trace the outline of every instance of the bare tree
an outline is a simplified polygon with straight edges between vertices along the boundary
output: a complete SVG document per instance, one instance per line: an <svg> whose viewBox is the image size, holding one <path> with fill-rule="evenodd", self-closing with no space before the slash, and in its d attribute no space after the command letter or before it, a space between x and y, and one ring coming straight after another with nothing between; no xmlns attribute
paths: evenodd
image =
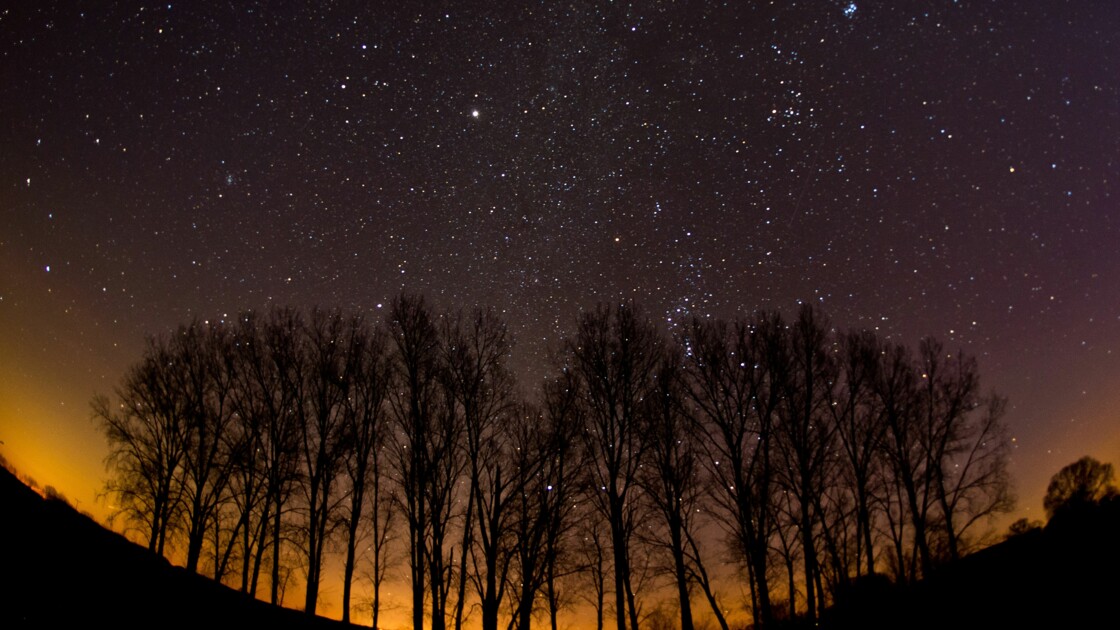
<svg viewBox="0 0 1120 630"><path fill-rule="evenodd" d="M265 458L267 507L264 521L271 520L268 540L271 544L271 560L270 601L276 605L283 600L281 590L288 578L288 571L282 571L283 520L295 485L299 478L299 459L300 420L298 409L303 403L303 381L306 368L306 360L300 340L303 327L302 317L293 309L274 309L264 325L259 354L253 353L254 364L250 362L252 391L250 396L258 406L253 412L263 412L261 419ZM259 554L254 566L254 592L261 561Z"/></svg>
<svg viewBox="0 0 1120 630"><path fill-rule="evenodd" d="M1007 470L1009 443L1001 420L1006 402L995 394L985 398L979 396L979 377L976 359L962 353L946 354L941 343L928 337L920 345L919 357L921 374L920 406L925 424L924 444L928 459L929 481L938 504L949 560L960 558L963 537L976 523L1012 509L1014 502Z"/></svg>
<svg viewBox="0 0 1120 630"><path fill-rule="evenodd" d="M639 479L646 491L644 495L661 519L669 540L664 540L658 535L659 545L667 547L672 560L671 571L677 591L681 630L693 630L693 618L690 593L690 574L688 548L688 539L692 524L692 516L700 499L698 446L694 442L693 426L682 408L683 396L682 377L678 357L668 353L656 372L656 389L646 401L649 407L646 413L647 467Z"/></svg>
<svg viewBox="0 0 1120 630"><path fill-rule="evenodd" d="M197 571L208 527L221 525L215 514L227 498L228 481L233 459L226 450L226 437L234 422L232 398L234 379L229 333L223 324L204 324L196 321L188 326L180 327L172 339L173 369L176 396L181 400L181 412L188 427L187 442L183 464L184 516L187 539L186 567L188 571Z"/></svg>
<svg viewBox="0 0 1120 630"><path fill-rule="evenodd" d="M613 556L617 627L638 630L638 612L635 600L630 548L635 526L636 481L644 446L642 433L644 400L656 392L656 368L665 353L665 344L661 333L630 304L602 306L580 317L576 336L567 343L567 354L585 405L587 426L584 434L591 470L597 490L593 500L610 527Z"/></svg>
<svg viewBox="0 0 1120 630"><path fill-rule="evenodd" d="M92 402L92 413L110 445L105 467L112 473L105 488L117 503L114 513L122 514L143 531L149 550L162 556L180 504L182 492L181 466L186 455L189 429L180 410L181 404L168 366L174 366L174 355L166 342L150 338L141 361L130 369L115 392L119 402L115 409L107 396L96 396Z"/></svg>
<svg viewBox="0 0 1120 630"><path fill-rule="evenodd" d="M344 372L350 377L347 395L342 399L343 415L342 439L344 446L344 466L349 487L347 497L349 506L344 518L347 530L343 585L342 620L348 623L350 619L353 579L357 561L357 549L367 501L372 507L374 567L373 580L373 615L375 628L380 606L380 585L385 571L381 561L385 534L381 511L384 502L379 492L383 473L382 451L387 431L387 399L390 387L391 367L384 330L379 326L369 326L360 316L349 319L342 342L347 346L344 353L348 364Z"/></svg>
<svg viewBox="0 0 1120 630"><path fill-rule="evenodd" d="M917 378L911 352L905 346L886 344L881 351L881 361L875 385L875 391L887 427L884 452L889 461L895 487L899 492L902 507L912 527L913 542L923 575L930 575L933 561L927 532L930 502L928 461L921 442L923 438L917 399ZM896 538L896 543L899 577L913 575L913 571L906 571L901 538ZM895 522L897 533L901 535L902 521Z"/></svg>
<svg viewBox="0 0 1120 630"><path fill-rule="evenodd" d="M549 435L546 420L539 410L530 406L526 406L511 418L509 430L510 447L510 473L514 480L511 496L511 537L508 569L511 577L512 597L509 629L528 630L531 626L537 599L545 579L546 542L549 523L545 502L553 489L550 480L546 479L545 467L548 462Z"/></svg>
<svg viewBox="0 0 1120 630"><path fill-rule="evenodd" d="M784 565L786 582L788 614L788 619L794 619L797 614L797 601L798 593L796 564L801 557L803 540L799 535L799 517L796 507L796 501L792 493L788 491L782 491L776 493L773 509L775 522L774 537L777 543L774 547L778 553Z"/></svg>
<svg viewBox="0 0 1120 630"><path fill-rule="evenodd" d="M543 411L527 408L518 415L519 420L512 429L514 472L516 476L513 520L515 563L515 591L510 628L530 629L538 595L543 594L548 610L550 625L554 630L559 626L557 617L561 602L558 579L577 569L577 562L567 554L569 533L576 521L572 516L580 494L585 488L587 476L581 473L579 443L583 427L583 411L571 371L566 371L543 385Z"/></svg>
<svg viewBox="0 0 1120 630"><path fill-rule="evenodd" d="M873 533L874 507L873 495L876 472L882 468L877 465L886 426L880 406L874 401L873 388L878 369L880 345L874 334L867 331L852 331L840 338L838 364L840 371L840 382L832 406L833 422L842 452L855 503L856 575L861 575L864 568L868 574L875 574L875 553Z"/></svg>
<svg viewBox="0 0 1120 630"><path fill-rule="evenodd" d="M610 562L610 541L603 535L603 531L599 524L583 518L579 523L579 542L577 546L582 566L581 574L590 584L590 596L584 597L594 607L596 618L596 630L603 630L606 611Z"/></svg>
<svg viewBox="0 0 1120 630"><path fill-rule="evenodd" d="M432 629L441 630L445 627L446 595L449 585L448 566L442 550L450 517L452 485L446 474L456 447L449 422L451 416L445 411L439 388L439 337L428 306L422 297L401 294L392 304L389 323L392 341L395 385L390 400L397 428L396 439L392 441L396 470L401 484L400 499L409 530L408 545L413 611L413 627L423 629L425 604L430 579L432 598Z"/></svg>
<svg viewBox="0 0 1120 630"><path fill-rule="evenodd" d="M338 495L335 482L343 462L344 400L349 397L352 375L349 370L356 368L347 352L361 350L350 347L344 339L346 324L340 310L325 311L314 308L302 337L308 362L303 381L303 395L299 405L302 469L300 488L303 496L304 519L301 529L306 546L304 550L307 566L305 613L316 613L323 554L338 505Z"/></svg>
<svg viewBox="0 0 1120 630"><path fill-rule="evenodd" d="M462 626L468 576L472 577L481 605L483 630L496 630L500 605L504 595L511 557L504 535L510 524L515 477L511 466L510 439L505 427L518 419L511 416L515 409L512 376L506 366L510 347L506 325L493 310L480 310L468 316L460 312L445 318L442 327L442 375L449 405L448 413L454 416L454 425L462 427L468 476L466 510L463 522L458 585L454 621L456 630Z"/></svg>
<svg viewBox="0 0 1120 630"><path fill-rule="evenodd" d="M784 324L778 315L759 313L751 320L730 324L716 320L693 320L684 340L689 397L696 409L697 420L707 438L702 442L706 452L704 462L712 481L712 498L718 515L745 560L755 623L764 627L773 622L769 581L769 542L774 525L773 509L775 433L787 370L788 352L783 332Z"/></svg>
<svg viewBox="0 0 1120 630"><path fill-rule="evenodd" d="M372 564L371 571L372 593L371 606L372 622L371 627L378 628L381 609L381 591L391 562L389 556L389 543L393 535L399 499L392 488L384 478L387 464L383 461L385 446L377 450L371 472L374 480L370 489L371 499L371 532Z"/></svg>
<svg viewBox="0 0 1120 630"><path fill-rule="evenodd" d="M373 625L380 622L381 589L389 564L386 555L397 515L406 520L414 627L461 630L477 608L484 630L497 630L500 616L508 613L507 630L525 630L547 614L552 630L559 629L559 610L575 593L596 607L599 628L612 610L619 630L667 618L668 604L641 611L648 581L671 577L681 630L697 625L693 595L701 591L722 629L729 627L701 550L707 528L722 528L744 575L756 627L770 627L787 612L774 596L788 590L788 615L815 618L850 576L886 569L902 581L930 575L939 560L957 558L984 541L982 524L1012 506L1004 398L980 394L977 360L926 338L915 353L865 332L833 333L821 312L806 305L792 322L762 311L740 321L692 320L674 346L631 304L599 307L580 316L575 334L564 342L557 373L542 389L539 407L519 401L507 363L511 345L505 324L492 310L436 316L421 296L402 295L394 300L385 329L339 311L313 310L306 319L292 309L242 313L233 326L194 321L149 344L117 388L114 403L102 395L92 400L93 415L110 444L108 490L122 515L156 553L185 552L186 568L232 582L256 596L262 569L271 570L271 601L278 603L295 576L306 572L306 612L315 613L328 543L344 525L343 617L352 618L355 571L363 571L372 551ZM1110 467L1085 459L1056 475L1046 502L1049 513L1114 494Z"/></svg>
<svg viewBox="0 0 1120 630"><path fill-rule="evenodd" d="M302 369L296 346L302 319L291 309L274 309L265 318L254 312L240 313L233 342L234 368L233 406L237 421L230 435L233 466L234 495L241 523L242 572L241 589L255 595L268 546L272 543L272 582L270 597L274 604L279 601L281 520L297 470L296 415L292 412L299 393L295 372Z"/></svg>
<svg viewBox="0 0 1120 630"><path fill-rule="evenodd" d="M801 534L807 613L810 619L816 619L822 593L817 593L816 584L819 571L814 528L820 519L818 508L823 491L825 463L833 444L833 433L828 410L836 377L835 368L826 350L828 323L817 309L804 304L790 332L789 375L784 379L786 404L783 420L779 425L781 438L778 442L783 456L780 478L796 500L796 513Z"/></svg>

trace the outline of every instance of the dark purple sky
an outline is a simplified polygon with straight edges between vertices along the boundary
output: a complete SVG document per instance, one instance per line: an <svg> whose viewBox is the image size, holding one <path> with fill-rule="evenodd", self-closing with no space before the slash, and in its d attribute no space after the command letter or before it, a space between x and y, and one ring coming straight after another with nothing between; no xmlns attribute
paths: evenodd
<svg viewBox="0 0 1120 630"><path fill-rule="evenodd" d="M548 348L570 330L579 307L632 297L668 326L690 314L732 316L763 308L793 312L799 300L821 302L838 328L867 327L909 344L928 334L979 358L984 385L1011 397L1007 419L1016 441L1014 468L1025 513L1037 517L1048 476L1085 453L1120 464L1120 5L1113 2L858 2L500 3L478 12L459 2L422 10L405 2L267 3L41 2L0 9L0 451L22 468L90 506L102 475L104 445L89 419L89 397L110 392L149 334L160 334L193 317L216 319L274 304L375 311L402 290L424 292L440 306L499 306L517 336L516 365L530 387L547 371Z"/></svg>

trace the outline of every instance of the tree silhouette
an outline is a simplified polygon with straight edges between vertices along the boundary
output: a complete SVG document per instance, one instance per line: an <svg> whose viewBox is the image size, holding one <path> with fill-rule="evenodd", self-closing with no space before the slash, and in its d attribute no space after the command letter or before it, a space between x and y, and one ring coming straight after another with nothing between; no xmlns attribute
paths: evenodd
<svg viewBox="0 0 1120 630"><path fill-rule="evenodd" d="M508 332L504 323L493 310L480 310L468 315L461 312L445 316L441 330L441 375L450 414L461 431L468 476L465 516L463 520L457 596L454 616L455 630L462 628L468 578L472 577L481 606L483 630L496 630L511 560L507 535L513 514L512 503L517 491L510 430L517 422L512 375L506 367L509 350Z"/></svg>
<svg viewBox="0 0 1120 630"><path fill-rule="evenodd" d="M872 531L873 527L875 503L873 495L877 474L880 470L880 449L885 429L882 412L874 403L873 386L879 353L878 340L873 334L866 331L852 331L840 337L839 362L841 384L837 389L835 399L830 407L837 436L843 454L841 468L846 470L855 507L855 554L856 576L875 573L875 552Z"/></svg>
<svg viewBox="0 0 1120 630"><path fill-rule="evenodd" d="M913 545L923 573L928 575L932 569L933 561L928 539L930 501L928 461L922 446L923 435L918 404L918 375L910 348L896 344L887 344L881 351L881 361L875 385L875 391L887 427L884 451L890 464L894 494L898 497L899 519L891 524L894 530L898 578L907 576L906 561L903 555L903 534L905 527L903 519L907 519L913 532Z"/></svg>
<svg viewBox="0 0 1120 630"><path fill-rule="evenodd" d="M1118 494L1118 489L1112 484L1115 475L1112 463L1102 463L1092 457L1086 456L1062 468L1051 478L1043 502L1048 518L1053 518L1057 515L1076 511L1099 503Z"/></svg>
<svg viewBox="0 0 1120 630"><path fill-rule="evenodd" d="M238 509L244 511L242 587L255 596L266 554L271 551L270 601L275 604L280 600L282 521L297 473L297 418L292 411L299 401L297 373L304 369L295 350L302 319L294 310L277 308L264 316L251 312L239 315L234 345L236 382L234 394L234 406L240 422L236 429L240 433L235 468L238 502Z"/></svg>
<svg viewBox="0 0 1120 630"><path fill-rule="evenodd" d="M574 513L580 493L586 490L589 476L583 466L585 453L580 447L580 436L584 426L583 411L571 372L566 372L543 384L541 423L535 427L523 426L519 434L534 449L523 449L539 460L537 469L525 464L519 465L525 519L518 531L532 532L529 536L519 536L517 546L521 567L521 580L528 580L538 591L543 587L552 630L559 630L558 614L561 603L559 579L576 569L581 564L572 559L570 533L575 525ZM517 613L520 630L529 630L535 592L523 587Z"/></svg>
<svg viewBox="0 0 1120 630"><path fill-rule="evenodd" d="M453 565L444 552L453 503L452 494L459 466L459 432L455 424L455 415L448 412L439 384L441 373L439 335L429 307L421 296L401 295L391 305L390 322L396 384L390 400L396 423L396 438L393 442L396 471L401 483L400 501L408 524L408 551L412 591L414 628L424 628L424 607L426 596L431 595L431 626L433 630L443 630L446 626L446 607Z"/></svg>
<svg viewBox="0 0 1120 630"><path fill-rule="evenodd" d="M112 474L105 489L116 500L116 513L142 528L150 551L163 555L182 496L181 463L186 456L188 428L178 407L183 404L174 388L174 379L168 367L174 365L173 352L166 341L149 338L141 361L130 369L116 393L120 403L115 409L107 396L96 396L92 402L93 415L109 444L106 466Z"/></svg>
<svg viewBox="0 0 1120 630"><path fill-rule="evenodd" d="M302 472L298 486L303 498L301 531L307 567L305 611L312 615L316 612L324 549L331 534L341 502L336 482L344 466L345 400L351 396L360 347L346 341L348 325L340 310L325 311L314 309L300 337L308 366L300 383L304 390L298 410Z"/></svg>
<svg viewBox="0 0 1120 630"><path fill-rule="evenodd" d="M797 524L802 540L802 558L804 566L807 612L810 619L816 619L821 594L817 593L816 577L819 570L813 529L820 518L819 507L823 490L825 462L834 446L834 432L827 416L836 377L834 364L825 349L829 323L817 309L805 304L800 310L789 335L786 377L779 382L786 388L783 394L786 400L782 420L778 425L778 443L783 463L777 468L778 479L796 501Z"/></svg>
<svg viewBox="0 0 1120 630"><path fill-rule="evenodd" d="M269 541L271 545L271 560L270 601L277 605L283 598L281 591L287 580L282 559L284 517L299 475L299 448L300 430L298 408L304 404L302 382L307 366L299 341L304 319L294 309L274 309L263 327L263 353L254 356L263 363L253 368L257 371L255 385L259 387L252 395L263 402L267 460L267 493L270 511L267 516L272 520Z"/></svg>
<svg viewBox="0 0 1120 630"><path fill-rule="evenodd" d="M656 368L665 353L665 343L660 331L631 304L621 304L615 307L602 306L580 317L576 336L567 343L567 358L571 369L576 376L581 398L586 410L586 446L595 485L594 502L609 525L614 564L615 610L617 627L638 630L638 613L635 599L630 548L636 523L637 497L637 479L645 443L643 435L645 400L656 395Z"/></svg>
<svg viewBox="0 0 1120 630"><path fill-rule="evenodd" d="M927 338L920 343L919 366L921 373L919 403L922 431L921 443L926 454L927 484L938 507L941 531L950 561L959 559L965 535L975 523L993 514L1009 511L1014 502L1007 473L1008 443L1002 421L1006 401L994 394L984 398L979 395L979 375L976 359L960 352L947 354L940 342Z"/></svg>
<svg viewBox="0 0 1120 630"><path fill-rule="evenodd" d="M357 562L357 550L362 523L368 502L372 529L370 546L373 552L373 591L372 606L373 626L377 627L380 610L380 588L384 575L383 555L386 537L385 518L391 518L391 512L386 514L386 503L382 491L385 465L382 452L387 433L387 399L390 387L391 367L388 355L386 334L380 325L368 326L359 317L350 321L344 340L348 347L345 353L349 362L346 372L351 376L349 394L342 401L344 411L343 434L346 476L349 483L348 497L349 509L345 517L347 535L343 582L342 620L349 623L353 578Z"/></svg>
<svg viewBox="0 0 1120 630"><path fill-rule="evenodd" d="M188 427L187 442L183 464L183 502L187 542L186 568L190 571L197 571L208 526L220 527L219 511L228 498L228 481L232 459L226 451L228 443L226 438L235 420L233 412L233 373L229 351L230 335L227 327L220 323L205 326L196 321L192 325L180 328L172 339L175 365L175 390L184 404L181 409Z"/></svg>
<svg viewBox="0 0 1120 630"><path fill-rule="evenodd" d="M647 444L645 473L639 476L639 481L647 491L643 495L651 504L669 538L657 546L667 547L672 560L672 574L676 585L679 604L681 630L693 630L693 615L690 598L690 576L687 541L701 491L698 482L699 468L699 451L689 419L682 407L684 397L679 356L669 355L656 367L656 389L646 401L649 407L645 414L645 431Z"/></svg>
<svg viewBox="0 0 1120 630"><path fill-rule="evenodd" d="M859 577L884 570L901 582L931 576L937 564L964 555L985 538L981 525L1012 504L1003 398L980 393L977 360L928 338L915 351L866 331L836 334L821 311L805 306L791 322L766 311L733 321L694 319L671 341L632 304L605 305L583 314L559 355L559 369L531 402L521 398L507 365L511 344L505 324L493 311L435 313L421 296L400 295L382 323L334 310L245 312L231 322L190 322L164 338L152 338L110 398L94 397L93 414L110 445L108 488L115 510L155 553L182 557L190 571L203 570L256 596L261 572L270 572L270 600L279 602L295 574L306 574L305 611L315 613L328 543L344 529L343 616L350 617L355 571L372 555L373 623L377 625L390 543L407 549L414 626L459 630L478 609L483 628L527 629L547 612L553 630L562 625L557 613L572 592L614 615L616 628L634 630L641 624L644 578L661 574L672 584L683 630L695 625L692 595L698 586L722 629L730 627L718 597L728 566L707 571L699 532L723 529L756 625L766 628L785 616L823 622L822 611ZM1112 467L1086 457L1055 474L1045 504L1051 516L1116 495Z"/></svg>
<svg viewBox="0 0 1120 630"><path fill-rule="evenodd" d="M693 320L684 340L689 396L705 437L701 442L706 456L703 460L713 481L711 494L718 516L733 537L735 550L746 563L752 609L756 624L765 627L773 621L770 598L769 575L770 540L774 525L774 434L786 371L787 352L783 336L784 324L776 314L760 313L748 321Z"/></svg>

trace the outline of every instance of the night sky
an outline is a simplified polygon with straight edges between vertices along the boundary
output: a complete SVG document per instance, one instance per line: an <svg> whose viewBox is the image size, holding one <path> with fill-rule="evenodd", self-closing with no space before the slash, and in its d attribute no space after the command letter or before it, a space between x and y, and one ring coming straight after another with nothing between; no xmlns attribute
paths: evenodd
<svg viewBox="0 0 1120 630"><path fill-rule="evenodd" d="M1042 518L1041 497L1050 474L1086 453L1120 464L1120 4L1113 2L599 2L438 3L388 2L43 2L0 7L0 441L0 454L95 513L105 446L88 413L91 395L111 392L150 334L162 334L195 317L215 321L254 307L323 305L374 313L401 291L423 292L439 307L499 307L516 337L514 364L529 392L549 369L550 350L573 328L578 309L631 297L669 328L689 315L732 317L762 308L793 314L799 302L820 302L837 328L866 327L909 344L928 334L979 358L983 386L1007 395L1021 515Z"/></svg>

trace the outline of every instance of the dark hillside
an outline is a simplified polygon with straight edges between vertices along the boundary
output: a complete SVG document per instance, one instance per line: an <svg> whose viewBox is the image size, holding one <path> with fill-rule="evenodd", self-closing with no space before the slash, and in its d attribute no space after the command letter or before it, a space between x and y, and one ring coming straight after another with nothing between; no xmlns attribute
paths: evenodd
<svg viewBox="0 0 1120 630"><path fill-rule="evenodd" d="M328 630L350 627L335 621L305 615L297 611L271 606L198 575L191 574L101 526L60 500L45 500L0 467L0 546L0 569L3 573L0 595L0 628L61 628L72 627L155 628L257 627Z"/></svg>
<svg viewBox="0 0 1120 630"><path fill-rule="evenodd" d="M116 628L185 628L214 627L340 629L347 625L257 601L204 577L191 574L93 522L60 500L45 500L0 467L0 535L4 590L0 592L0 628L79 627L107 623ZM1046 529L1027 532L942 568L932 579L908 588L895 587L884 579L864 581L824 616L822 628L857 628L1018 628L1114 627L1117 617L1115 602L1120 593L1120 500L1055 518Z"/></svg>
<svg viewBox="0 0 1120 630"><path fill-rule="evenodd" d="M825 628L950 628L955 629L1117 627L1117 600L1120 595L1120 501L1114 500L1078 512L1055 517L1045 529L1032 530L966 557L954 565L943 567L930 579L909 588L897 588L885 582L863 583L847 600L828 613Z"/></svg>

